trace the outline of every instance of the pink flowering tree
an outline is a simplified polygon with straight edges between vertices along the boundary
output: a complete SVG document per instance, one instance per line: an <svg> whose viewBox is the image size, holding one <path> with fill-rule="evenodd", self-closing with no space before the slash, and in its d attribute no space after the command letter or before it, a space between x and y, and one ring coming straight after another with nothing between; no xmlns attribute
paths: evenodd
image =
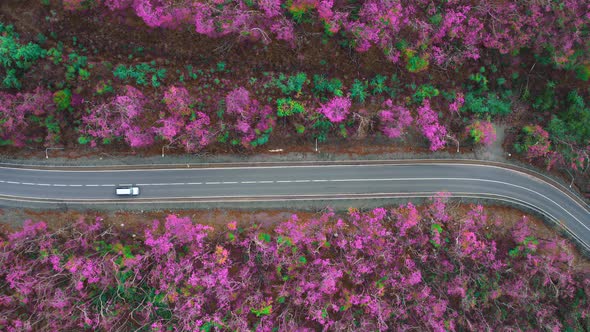
<svg viewBox="0 0 590 332"><path fill-rule="evenodd" d="M496 138L496 131L492 123L485 121L476 120L470 125L466 129L467 132L476 144L481 144L485 146L489 146L495 142Z"/></svg>
<svg viewBox="0 0 590 332"><path fill-rule="evenodd" d="M232 221L216 230L184 216L169 215L131 237L129 231L109 226L101 217L83 218L58 230L51 230L46 223L26 221L22 229L0 233L0 273L0 323L5 331L37 330L77 330L84 327L95 330L136 330L143 326L155 331L207 329L268 331L279 326L286 330L408 330L419 325L428 330L498 330L522 327L582 330L588 323L590 291L588 275L575 261L571 247L555 235L538 238L527 218L498 217L478 204L458 209L447 203L449 194L440 194L424 207L408 204L388 209L377 208L363 212L351 207L347 213L338 214L330 209L321 214L305 217L294 214L272 227L264 228L240 221ZM514 227L499 226L514 223Z"/></svg>
<svg viewBox="0 0 590 332"><path fill-rule="evenodd" d="M295 47L297 25L305 21L313 26L321 28L330 36L342 31L351 48L363 53L373 47L379 48L390 62L397 63L404 56L409 72L419 72L431 62L443 67L479 59L485 50L494 50L506 55L527 48L538 54L549 53L557 65L563 65L568 63L581 64L588 60L587 55L578 56L575 51L587 48L586 35L588 4L585 0L570 0L566 3L530 1L497 3L490 1L475 4L465 1L446 2L442 5L425 1L390 1L370 0L351 5L346 2L329 0L299 0L284 2L278 0L230 1L120 0L106 0L91 2L76 0L65 0L64 7L68 10L85 9L92 5L103 6L114 11L133 13L144 21L147 26L177 29L184 25L192 24L197 33L216 38L232 35L242 39L257 40L266 43L279 39Z"/></svg>
<svg viewBox="0 0 590 332"><path fill-rule="evenodd" d="M383 109L379 113L379 118L381 125L381 132L386 136L390 138L397 138L401 137L407 127L412 123L413 119L408 109L403 106L397 105L393 105L392 99L388 99L382 104Z"/></svg>
<svg viewBox="0 0 590 332"><path fill-rule="evenodd" d="M424 99L422 105L417 110L418 116L416 122L424 136L430 141L430 150L435 151L444 148L446 144L446 137L447 131L445 127L438 122L438 113L431 108L429 99Z"/></svg>
<svg viewBox="0 0 590 332"><path fill-rule="evenodd" d="M458 92L455 97L455 98L451 104L449 104L449 110L454 114L459 114L459 112L461 108L464 104L465 103L464 94L460 92Z"/></svg>
<svg viewBox="0 0 590 332"><path fill-rule="evenodd" d="M321 105L318 109L317 112L323 115L327 118L333 123L339 123L344 121L347 117L350 112L351 100L347 97L334 97L326 103Z"/></svg>
<svg viewBox="0 0 590 332"><path fill-rule="evenodd" d="M37 88L35 91L31 92L13 94L0 92L0 145L13 145L23 147L28 139L46 139L48 143L56 140L51 138L59 134L60 128L58 123L45 122L54 125L47 128L47 138L40 136L43 132L43 124L39 119L50 117L50 119L56 119L55 108L53 101L52 93L41 88Z"/></svg>
<svg viewBox="0 0 590 332"><path fill-rule="evenodd" d="M213 136L210 130L210 126L211 122L209 116L205 113L193 110L192 105L194 102L186 88L170 86L164 94L163 102L166 106L167 112L160 112L160 118L157 122L158 126L154 129L156 134L166 141L168 146L176 146L181 147L187 152L195 152L201 150L209 144Z"/></svg>
<svg viewBox="0 0 590 332"><path fill-rule="evenodd" d="M549 133L538 125L528 125L523 127L520 139L514 146L515 150L520 153L526 153L526 157L530 160L547 156L551 151L551 143L549 137Z"/></svg>
<svg viewBox="0 0 590 332"><path fill-rule="evenodd" d="M79 143L86 143L90 142L92 146L96 146L99 141L106 145L116 139L123 139L130 147L144 147L153 144L153 134L151 130L142 128L140 120L143 119L145 112L145 97L140 91L130 86L126 86L124 94L114 97L110 102L88 109L86 115L82 116L81 123L79 130L80 136Z"/></svg>
<svg viewBox="0 0 590 332"><path fill-rule="evenodd" d="M239 143L246 148L262 145L267 142L276 122L273 110L270 106L266 105L262 106L256 99L250 98L250 92L242 87L230 91L225 97L226 107L226 112L223 120L227 126L226 128L230 137L234 137L232 143Z"/></svg>

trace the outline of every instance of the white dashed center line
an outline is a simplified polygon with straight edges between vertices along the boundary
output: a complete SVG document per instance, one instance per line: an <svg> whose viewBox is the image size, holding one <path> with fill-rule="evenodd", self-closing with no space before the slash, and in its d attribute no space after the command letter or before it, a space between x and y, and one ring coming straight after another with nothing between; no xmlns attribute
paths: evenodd
<svg viewBox="0 0 590 332"><path fill-rule="evenodd" d="M139 183L138 186L169 186L192 185L219 185L248 184L262 184L285 183L298 183L321 182L332 182L353 181L357 180L351 180L337 179L335 180L319 179L312 180L306 179L300 180L278 180L274 181L270 180L252 181L216 181L204 182L172 183ZM36 186L44 186L67 187L115 187L115 184L56 184L38 183L22 182L0 180L0 183L17 184Z"/></svg>

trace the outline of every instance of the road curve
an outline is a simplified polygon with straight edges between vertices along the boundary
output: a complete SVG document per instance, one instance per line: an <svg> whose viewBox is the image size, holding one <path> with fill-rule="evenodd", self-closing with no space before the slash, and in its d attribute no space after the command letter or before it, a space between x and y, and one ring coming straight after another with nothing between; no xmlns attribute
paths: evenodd
<svg viewBox="0 0 590 332"><path fill-rule="evenodd" d="M552 221L561 223L565 229L585 250L590 250L590 213L587 205L561 185L539 174L499 163L481 164L476 162L442 161L359 161L319 165L315 164L275 164L264 166L219 167L195 168L190 165L186 168L151 169L147 167L138 169L49 169L0 166L0 200L18 201L25 205L29 203L107 204L124 201L139 204L154 204L158 202L205 202L344 199L430 196L434 193L443 191L450 192L455 196L485 198L511 202L540 212ZM141 190L140 197L127 200L116 197L114 193L116 184L131 183L139 185Z"/></svg>

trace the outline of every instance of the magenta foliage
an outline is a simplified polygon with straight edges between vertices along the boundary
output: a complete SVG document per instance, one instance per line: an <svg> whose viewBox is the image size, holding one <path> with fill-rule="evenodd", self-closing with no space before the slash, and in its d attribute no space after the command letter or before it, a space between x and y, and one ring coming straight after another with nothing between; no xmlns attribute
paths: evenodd
<svg viewBox="0 0 590 332"><path fill-rule="evenodd" d="M459 113L459 111L463 105L465 101L464 98L464 94L459 92L458 94L457 92L455 99L449 106L449 110L454 113Z"/></svg>
<svg viewBox="0 0 590 332"><path fill-rule="evenodd" d="M548 154L551 147L551 143L549 139L549 133L537 124L533 126L525 126L527 133L531 138L534 143L528 146L527 154L527 158L532 159L542 157L544 157Z"/></svg>
<svg viewBox="0 0 590 332"><path fill-rule="evenodd" d="M118 138L122 138L132 147L144 147L153 144L153 133L148 130L142 129L140 121L143 119L145 98L141 92L132 86L125 86L125 94L117 96L107 103L99 105L88 110L88 114L82 117L82 124L80 128L80 133L85 136L89 137L93 146L97 145L97 140L107 141Z"/></svg>
<svg viewBox="0 0 590 332"><path fill-rule="evenodd" d="M111 330L115 329L134 330L146 325L155 330L196 330L216 326L221 330L272 330L275 326L285 330L406 330L419 326L425 330L517 330L525 326L532 330L541 330L548 326L583 330L590 313L590 278L575 263L570 248L555 236L537 240L527 219L511 220L495 218L481 206L473 206L464 213L446 204L449 195L442 193L427 206L417 207L410 203L394 209L378 208L364 212L351 208L347 215L338 215L330 210L320 215L305 218L294 215L269 230L232 221L216 232L212 227L195 223L188 217L169 215L162 224L157 220L137 239L101 223L100 218L88 223L81 221L55 232L50 231L45 224L26 221L22 231L0 235L0 298L0 325L6 331L33 330ZM513 229L498 226L515 221Z"/></svg>
<svg viewBox="0 0 590 332"><path fill-rule="evenodd" d="M351 100L346 97L334 97L329 101L325 104L322 104L317 111L327 117L330 121L334 123L338 123L344 121L347 117L350 111L351 104Z"/></svg>
<svg viewBox="0 0 590 332"><path fill-rule="evenodd" d="M379 112L379 117L381 124L381 130L387 137L392 138L399 138L404 132L407 127L412 123L413 119L411 115L409 110L403 106L397 105L394 106L392 100L388 99L382 104L384 109Z"/></svg>
<svg viewBox="0 0 590 332"><path fill-rule="evenodd" d="M322 25L333 34L343 29L357 51L364 52L374 46L382 50L389 61L398 62L402 54L407 55L420 49L438 65L445 66L479 58L484 49L492 49L504 53L516 52L526 47L537 53L545 51L555 52L555 61L559 64L570 62L576 49L584 49L587 45L584 30L587 26L590 4L584 0L569 0L563 3L534 1L506 2L483 1L475 4L471 1L393 1L373 0L365 1L353 6L344 1L322 0L293 1L288 3L276 0L232 1L118 0L102 0L95 3L101 3L111 10L120 10L130 9L150 27L178 28L191 22L196 32L213 38L232 35L269 42L273 36L294 46L297 39L295 24L290 14L303 11L310 17L313 25ZM82 9L86 1L67 0L64 7L69 10Z"/></svg>
<svg viewBox="0 0 590 332"><path fill-rule="evenodd" d="M230 117L230 121L233 131L244 147L249 147L253 141L262 133L271 131L274 126L276 121L272 108L268 105L262 106L256 99L250 98L250 93L245 88L241 87L229 92L226 96L226 112Z"/></svg>
<svg viewBox="0 0 590 332"><path fill-rule="evenodd" d="M496 131L492 123L485 121L481 121L477 120L470 125L466 129L468 133L469 133L476 143L480 143L486 146L490 146L495 142L496 138Z"/></svg>
<svg viewBox="0 0 590 332"><path fill-rule="evenodd" d="M37 138L40 132L44 132L33 120L34 117L39 117L53 115L55 108L53 101L52 93L39 87L34 92L17 93L16 95L4 92L0 92L0 139L11 141L14 146L24 146L26 139L30 139Z"/></svg>
<svg viewBox="0 0 590 332"><path fill-rule="evenodd" d="M182 87L171 86L165 91L163 101L166 105L168 110L173 114L188 115L191 113L190 105L192 104L191 95L190 97L189 93L186 88Z"/></svg>
<svg viewBox="0 0 590 332"><path fill-rule="evenodd" d="M417 110L418 116L417 123L422 133L426 136L430 143L430 150L435 151L443 148L446 144L446 136L447 132L445 127L439 123L438 118L438 113L431 108L429 99L424 99L423 103Z"/></svg>
<svg viewBox="0 0 590 332"><path fill-rule="evenodd" d="M187 152L193 152L201 150L209 144L213 135L209 130L211 122L209 116L203 112L193 111L191 107L193 102L189 92L183 87L176 87L172 86L165 92L163 100L167 107L169 114L162 112L158 121L159 126L154 131L168 142L168 145L181 147Z"/></svg>

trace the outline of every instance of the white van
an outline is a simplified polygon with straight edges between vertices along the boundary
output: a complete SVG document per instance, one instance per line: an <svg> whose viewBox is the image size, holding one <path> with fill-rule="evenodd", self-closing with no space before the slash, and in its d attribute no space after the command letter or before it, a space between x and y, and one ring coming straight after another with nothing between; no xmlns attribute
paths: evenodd
<svg viewBox="0 0 590 332"><path fill-rule="evenodd" d="M139 189L140 188L135 185L129 184L121 184L116 187L116 191L115 192L117 196L138 196L139 194Z"/></svg>

